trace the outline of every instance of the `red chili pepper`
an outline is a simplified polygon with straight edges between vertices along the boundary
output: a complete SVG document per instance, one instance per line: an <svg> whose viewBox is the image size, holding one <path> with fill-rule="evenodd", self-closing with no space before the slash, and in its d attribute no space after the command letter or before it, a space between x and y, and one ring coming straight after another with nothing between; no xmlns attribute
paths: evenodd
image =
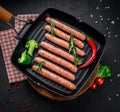
<svg viewBox="0 0 120 112"><path fill-rule="evenodd" d="M97 49L95 44L94 43L92 39L87 36L86 37L87 43L88 43L92 50L92 54L90 58L89 58L87 62L80 66L79 67L79 68L83 68L88 66L92 63L95 58L97 53Z"/></svg>

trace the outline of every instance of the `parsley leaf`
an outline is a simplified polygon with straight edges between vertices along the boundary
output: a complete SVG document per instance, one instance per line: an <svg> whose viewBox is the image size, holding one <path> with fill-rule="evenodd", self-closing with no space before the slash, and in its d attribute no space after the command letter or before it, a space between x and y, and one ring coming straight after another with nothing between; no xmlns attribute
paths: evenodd
<svg viewBox="0 0 120 112"><path fill-rule="evenodd" d="M97 77L98 75L98 77L107 78L111 76L111 72L110 67L105 65L106 66L104 66L100 64L99 69Z"/></svg>

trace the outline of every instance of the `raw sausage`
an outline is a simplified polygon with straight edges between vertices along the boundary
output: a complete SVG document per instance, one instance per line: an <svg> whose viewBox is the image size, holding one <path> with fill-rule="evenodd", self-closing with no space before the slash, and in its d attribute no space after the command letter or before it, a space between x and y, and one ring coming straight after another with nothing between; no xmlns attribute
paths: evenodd
<svg viewBox="0 0 120 112"><path fill-rule="evenodd" d="M71 36L67 34L56 28L53 28L55 32L55 35L69 42L70 37ZM81 41L75 38L74 37L74 42L77 47L82 48L84 47L84 43ZM44 29L47 31L50 31L51 29L49 25L46 25Z"/></svg>
<svg viewBox="0 0 120 112"><path fill-rule="evenodd" d="M77 71L77 67L72 64L69 62L63 59L48 52L44 50L39 50L38 53L39 55L47 59L60 65L72 71L72 72L76 72Z"/></svg>
<svg viewBox="0 0 120 112"><path fill-rule="evenodd" d="M35 57L34 60L35 62L39 63L43 61L46 62L42 65L49 69L53 71L66 78L72 81L76 80L75 79L75 75L71 73L56 65L40 57Z"/></svg>
<svg viewBox="0 0 120 112"><path fill-rule="evenodd" d="M63 40L53 36L47 33L46 35L45 33L45 38L54 43L68 50L69 50L69 43ZM77 54L81 56L85 56L85 52L82 50L76 47L77 53Z"/></svg>
<svg viewBox="0 0 120 112"><path fill-rule="evenodd" d="M47 24L48 22L49 24L51 20L55 26L64 31L68 33L72 34L79 39L84 40L86 39L86 37L83 33L79 32L64 24L52 18L48 17L46 19Z"/></svg>
<svg viewBox="0 0 120 112"><path fill-rule="evenodd" d="M41 42L40 45L42 47L49 51L62 57L72 62L74 62L75 59L73 55L70 54L63 50L61 50L61 49L54 46L46 42ZM79 61L78 65L80 65L82 62L83 61Z"/></svg>
<svg viewBox="0 0 120 112"><path fill-rule="evenodd" d="M76 85L71 82L70 81L65 79L61 77L56 74L49 71L44 68L43 67L41 71L36 69L38 69L38 66L33 65L32 67L32 71L33 70L39 74L57 83L71 90L75 90L76 89Z"/></svg>

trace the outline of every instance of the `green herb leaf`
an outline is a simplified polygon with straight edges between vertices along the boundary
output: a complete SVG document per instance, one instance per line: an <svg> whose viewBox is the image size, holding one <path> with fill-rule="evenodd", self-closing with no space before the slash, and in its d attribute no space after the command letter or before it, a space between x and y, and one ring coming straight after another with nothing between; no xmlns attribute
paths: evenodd
<svg viewBox="0 0 120 112"><path fill-rule="evenodd" d="M35 65L39 67L38 68L37 71L41 71L43 67L43 65L45 62L46 61L42 61L39 63Z"/></svg>
<svg viewBox="0 0 120 112"><path fill-rule="evenodd" d="M97 76L99 77L106 78L111 76L111 72L110 67L109 67L105 65L106 66L100 65L99 68L98 75Z"/></svg>
<svg viewBox="0 0 120 112"><path fill-rule="evenodd" d="M73 56L76 57L77 55L77 51L75 46L73 46L72 51Z"/></svg>
<svg viewBox="0 0 120 112"><path fill-rule="evenodd" d="M73 41L74 35L72 34L70 35L69 44L69 52L71 52L73 47L74 47L74 39Z"/></svg>
<svg viewBox="0 0 120 112"><path fill-rule="evenodd" d="M80 64L82 60L77 54L74 61L74 65L76 66Z"/></svg>
<svg viewBox="0 0 120 112"><path fill-rule="evenodd" d="M81 61L80 57L77 55L77 50L74 44L74 35L72 34L70 35L69 44L69 52L71 52L71 53L74 57L75 58L74 61L74 65L77 66Z"/></svg>
<svg viewBox="0 0 120 112"><path fill-rule="evenodd" d="M50 31L52 36L55 36L54 25L55 24L51 21L53 20L50 20Z"/></svg>

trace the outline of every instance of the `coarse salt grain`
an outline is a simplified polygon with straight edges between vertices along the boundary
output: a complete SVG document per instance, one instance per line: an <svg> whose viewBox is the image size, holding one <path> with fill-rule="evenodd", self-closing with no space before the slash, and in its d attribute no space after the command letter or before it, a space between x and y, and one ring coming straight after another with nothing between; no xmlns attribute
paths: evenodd
<svg viewBox="0 0 120 112"><path fill-rule="evenodd" d="M118 17L117 18L118 21L120 18Z"/></svg>
<svg viewBox="0 0 120 112"><path fill-rule="evenodd" d="M108 34L111 34L111 32L108 32Z"/></svg>
<svg viewBox="0 0 120 112"><path fill-rule="evenodd" d="M117 96L119 96L118 92L116 95Z"/></svg>
<svg viewBox="0 0 120 112"><path fill-rule="evenodd" d="M113 79L110 79L110 82L113 82Z"/></svg>
<svg viewBox="0 0 120 112"><path fill-rule="evenodd" d="M82 21L81 17L79 17L76 19L80 21L78 22L82 22Z"/></svg>
<svg viewBox="0 0 120 112"><path fill-rule="evenodd" d="M115 21L111 21L111 24L115 24Z"/></svg>
<svg viewBox="0 0 120 112"><path fill-rule="evenodd" d="M110 96L108 99L109 100L111 100Z"/></svg>
<svg viewBox="0 0 120 112"><path fill-rule="evenodd" d="M96 25L98 22L99 21L95 21Z"/></svg>
<svg viewBox="0 0 120 112"><path fill-rule="evenodd" d="M106 34L103 35L106 37Z"/></svg>
<svg viewBox="0 0 120 112"><path fill-rule="evenodd" d="M110 19L111 18L107 18L108 22Z"/></svg>
<svg viewBox="0 0 120 112"><path fill-rule="evenodd" d="M116 35L115 33L115 37L118 37L117 33Z"/></svg>
<svg viewBox="0 0 120 112"><path fill-rule="evenodd" d="M76 18L79 20L82 18L80 17Z"/></svg>
<svg viewBox="0 0 120 112"><path fill-rule="evenodd" d="M115 59L112 61L117 62L117 60Z"/></svg>
<svg viewBox="0 0 120 112"><path fill-rule="evenodd" d="M102 1L103 0L100 0L100 4Z"/></svg>
<svg viewBox="0 0 120 112"><path fill-rule="evenodd" d="M102 18L99 20L103 21L103 18Z"/></svg>
<svg viewBox="0 0 120 112"><path fill-rule="evenodd" d="M117 77L120 77L120 74L118 72Z"/></svg>
<svg viewBox="0 0 120 112"><path fill-rule="evenodd" d="M110 8L110 6L106 6L103 8L108 9Z"/></svg>
<svg viewBox="0 0 120 112"><path fill-rule="evenodd" d="M82 21L81 17L75 18L80 21L78 22L82 22Z"/></svg>
<svg viewBox="0 0 120 112"><path fill-rule="evenodd" d="M108 38L112 37L110 36L112 35L108 35Z"/></svg>
<svg viewBox="0 0 120 112"><path fill-rule="evenodd" d="M93 14L91 14L90 17L93 18Z"/></svg>
<svg viewBox="0 0 120 112"><path fill-rule="evenodd" d="M96 7L97 11L99 8L100 7Z"/></svg>
<svg viewBox="0 0 120 112"><path fill-rule="evenodd" d="M107 31L109 28L110 27L106 27Z"/></svg>

